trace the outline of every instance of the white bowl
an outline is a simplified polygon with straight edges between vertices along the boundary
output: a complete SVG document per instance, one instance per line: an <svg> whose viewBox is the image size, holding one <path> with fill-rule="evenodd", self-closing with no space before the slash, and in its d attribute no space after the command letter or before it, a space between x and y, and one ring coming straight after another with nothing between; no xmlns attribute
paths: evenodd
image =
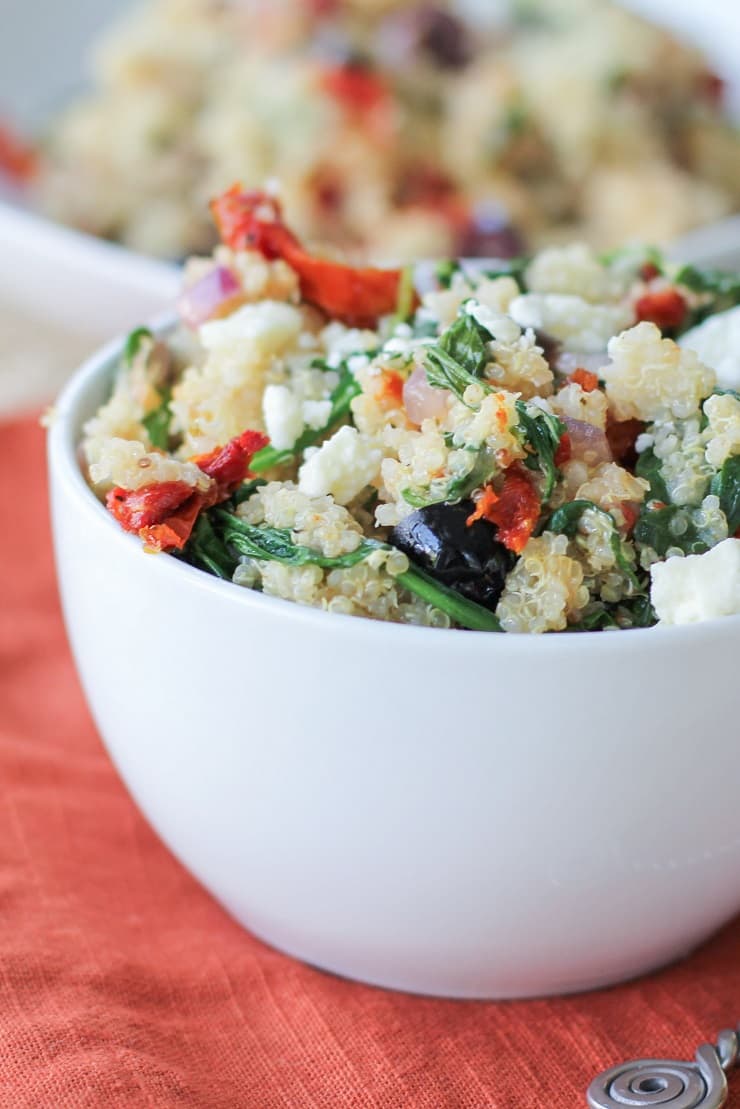
<svg viewBox="0 0 740 1109"><path fill-rule="evenodd" d="M274 946L330 971L384 986L455 997L508 998L573 991L613 983L666 963L696 946L740 908L740 831L737 675L740 617L690 627L529 637L415 628L327 614L235 587L163 555L146 556L136 538L124 534L86 487L75 456L80 427L105 397L120 342L107 346L79 371L60 398L49 447L56 554L67 625L86 693L107 748L139 805L174 853L239 921Z"/></svg>

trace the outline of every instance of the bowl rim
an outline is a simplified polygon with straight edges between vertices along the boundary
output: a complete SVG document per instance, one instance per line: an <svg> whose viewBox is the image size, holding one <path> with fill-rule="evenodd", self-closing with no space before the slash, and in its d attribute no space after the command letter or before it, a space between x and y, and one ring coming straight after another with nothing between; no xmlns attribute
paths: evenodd
<svg viewBox="0 0 740 1109"><path fill-rule="evenodd" d="M476 649L549 652L555 650L581 653L585 650L630 650L636 646L677 646L688 640L696 646L704 639L714 639L719 632L740 634L740 613L690 624L628 629L629 635L613 634L607 631L562 632L538 635L525 633L486 633L468 629L427 627L330 612L237 586L172 557L150 557L145 562L154 572L181 579L184 588L197 588L234 605L273 613L277 617L344 631L372 642L375 637L400 636L401 641L429 648L447 643L452 634L457 645L476 643ZM58 482L90 521L108 528L112 541L126 546L130 553L140 559L144 553L139 538L122 530L85 481L79 458L79 424L89 393L114 368L122 353L127 336L121 334L93 352L69 378L51 409L47 438L47 454L51 485ZM146 326L156 335L164 335L177 324L177 315L170 311L148 320ZM482 641L487 641L493 646L482 648Z"/></svg>

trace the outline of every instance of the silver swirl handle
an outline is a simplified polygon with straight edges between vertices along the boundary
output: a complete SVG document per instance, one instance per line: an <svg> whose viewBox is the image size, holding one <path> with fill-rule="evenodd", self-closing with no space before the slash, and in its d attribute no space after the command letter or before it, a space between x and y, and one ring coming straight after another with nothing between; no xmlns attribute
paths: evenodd
<svg viewBox="0 0 740 1109"><path fill-rule="evenodd" d="M586 1093L590 1109L619 1109L666 1106L670 1109L720 1109L726 1102L728 1094L726 1071L738 1063L740 1056L740 1040L736 1031L727 1030L720 1033L716 1047L705 1043L697 1050L695 1062L650 1059L630 1061L607 1070L592 1081Z"/></svg>

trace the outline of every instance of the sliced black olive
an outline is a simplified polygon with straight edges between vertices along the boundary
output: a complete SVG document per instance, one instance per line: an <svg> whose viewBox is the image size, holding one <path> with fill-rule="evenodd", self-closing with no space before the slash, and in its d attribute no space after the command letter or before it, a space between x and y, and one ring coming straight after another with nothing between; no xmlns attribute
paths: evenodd
<svg viewBox="0 0 740 1109"><path fill-rule="evenodd" d="M479 520L468 526L466 521L474 510L473 501L467 500L454 505L439 503L416 510L402 520L391 532L390 542L429 574L466 597L492 610L496 608L507 574L515 562L515 556L497 540L495 526L484 520Z"/></svg>
<svg viewBox="0 0 740 1109"><path fill-rule="evenodd" d="M420 4L418 11L420 46L441 69L462 69L470 63L473 53L470 37L462 21L442 8L432 4Z"/></svg>

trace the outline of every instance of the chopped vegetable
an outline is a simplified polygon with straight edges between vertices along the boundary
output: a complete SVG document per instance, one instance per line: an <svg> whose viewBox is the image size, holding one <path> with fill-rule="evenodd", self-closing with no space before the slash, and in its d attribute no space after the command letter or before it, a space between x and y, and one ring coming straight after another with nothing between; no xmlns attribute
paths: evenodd
<svg viewBox="0 0 740 1109"><path fill-rule="evenodd" d="M507 549L520 554L534 531L540 515L540 500L531 480L515 466L506 471L501 489L496 493L491 486L487 486L480 497L475 510L467 519L468 526L482 518L496 525L498 539Z"/></svg>
<svg viewBox="0 0 740 1109"><path fill-rule="evenodd" d="M223 242L234 250L255 249L269 259L283 258L298 274L303 298L325 311L328 316L357 327L374 326L380 317L393 312L398 302L402 271L354 267L314 257L307 252L296 237L282 222L280 204L263 192L244 192L238 184L212 202L211 208Z"/></svg>

